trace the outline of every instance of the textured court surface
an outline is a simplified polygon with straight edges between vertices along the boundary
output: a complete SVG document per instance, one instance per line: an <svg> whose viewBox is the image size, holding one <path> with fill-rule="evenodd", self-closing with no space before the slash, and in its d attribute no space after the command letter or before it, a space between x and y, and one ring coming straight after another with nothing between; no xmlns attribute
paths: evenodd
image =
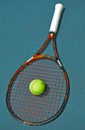
<svg viewBox="0 0 85 130"><path fill-rule="evenodd" d="M50 24L54 10L54 5L58 2L55 0L36 0L38 1L32 0L24 0L26 1L21 0L15 1L11 0L7 1L5 0L1 0L0 3L0 57L1 61L0 68L0 106L1 104L0 111L1 118L0 121L0 129L7 130L42 130L48 130L46 129L53 130L85 130L85 1L83 0L70 0L72 1L64 0L57 1L63 3L65 8L62 18L57 38L58 50L61 60L69 76L70 82L70 93L68 102L64 110L60 116L55 120L52 122L48 124L43 126L37 127L26 126L18 122L14 119L12 117L8 111L7 109L5 100L6 96L6 89L9 82L10 78L18 67L26 60L32 56L42 44L47 36ZM50 45L47 49L47 51L51 56L53 51Z"/></svg>

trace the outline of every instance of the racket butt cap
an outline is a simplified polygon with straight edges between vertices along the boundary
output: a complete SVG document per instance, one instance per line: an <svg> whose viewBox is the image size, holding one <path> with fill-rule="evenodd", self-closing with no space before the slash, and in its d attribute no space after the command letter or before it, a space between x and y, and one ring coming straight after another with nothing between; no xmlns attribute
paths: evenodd
<svg viewBox="0 0 85 130"><path fill-rule="evenodd" d="M63 4L59 3L58 2L55 6L55 8L62 8L63 9L64 8Z"/></svg>

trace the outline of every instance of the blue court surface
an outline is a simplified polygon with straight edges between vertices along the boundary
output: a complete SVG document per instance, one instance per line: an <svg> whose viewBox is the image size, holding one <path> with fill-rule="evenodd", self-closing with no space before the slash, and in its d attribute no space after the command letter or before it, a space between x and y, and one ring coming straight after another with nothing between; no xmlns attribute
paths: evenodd
<svg viewBox="0 0 85 130"><path fill-rule="evenodd" d="M0 130L55 130L85 130L85 0L0 0L0 62L1 60L0 67L0 120ZM14 119L9 112L6 105L6 91L10 78L16 70L22 63L28 59L37 51L44 41L48 34L49 29L54 10L54 8L55 4L61 2L64 6L64 10L58 33L56 40L57 40L57 45L60 58L68 74L70 82L70 92L69 99L65 108L61 115L58 118L51 122L45 125L39 126L30 126L22 124ZM53 51L51 45L50 45L45 52L46 53L52 55L53 55Z"/></svg>

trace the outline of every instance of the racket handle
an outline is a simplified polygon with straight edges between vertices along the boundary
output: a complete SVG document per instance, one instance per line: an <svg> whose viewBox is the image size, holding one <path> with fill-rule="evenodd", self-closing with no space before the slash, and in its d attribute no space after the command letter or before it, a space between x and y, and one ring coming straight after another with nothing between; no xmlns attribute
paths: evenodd
<svg viewBox="0 0 85 130"><path fill-rule="evenodd" d="M60 3L59 3L55 5L54 15L53 16L50 28L49 32L53 32L56 33L57 32L60 19L63 9L63 5Z"/></svg>

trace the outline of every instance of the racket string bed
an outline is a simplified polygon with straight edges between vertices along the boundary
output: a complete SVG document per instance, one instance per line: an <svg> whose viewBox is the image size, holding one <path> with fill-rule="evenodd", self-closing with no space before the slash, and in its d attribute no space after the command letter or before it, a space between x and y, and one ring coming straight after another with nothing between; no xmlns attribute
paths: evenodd
<svg viewBox="0 0 85 130"><path fill-rule="evenodd" d="M51 60L47 59L40 59L42 60L37 60L34 62L26 66L19 74L15 79L13 83L12 84L12 89L10 95L10 100L13 112L14 110L15 112L15 114L21 118L21 119L30 121L35 122L37 117L37 122L45 120L56 114L56 110L58 111L60 108L64 98L66 90L66 83L62 73L63 70L61 70L57 63ZM46 90L42 95L38 96L31 95L31 94L28 90L28 86L30 81L36 78L36 77L43 80L46 84Z"/></svg>

